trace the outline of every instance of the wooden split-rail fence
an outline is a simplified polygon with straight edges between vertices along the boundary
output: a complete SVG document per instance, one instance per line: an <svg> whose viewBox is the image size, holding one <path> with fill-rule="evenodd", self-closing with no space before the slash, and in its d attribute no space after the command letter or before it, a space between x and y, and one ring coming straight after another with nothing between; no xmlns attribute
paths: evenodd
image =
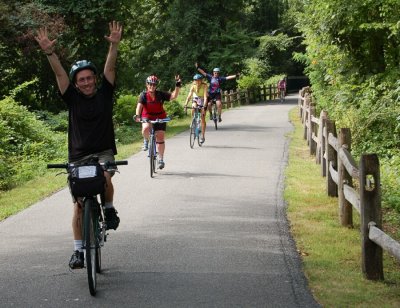
<svg viewBox="0 0 400 308"><path fill-rule="evenodd" d="M278 91L277 86L273 85L267 86L266 85L244 90L239 89L227 91L222 91L222 102L224 107L229 108L236 106L252 104L257 102L278 99L279 94Z"/></svg>
<svg viewBox="0 0 400 308"><path fill-rule="evenodd" d="M400 262L400 243L382 231L381 190L379 159L376 154L362 154L358 165L351 154L351 133L349 128L342 128L337 132L335 122L329 118L327 112L322 110L317 118L316 109L312 99L310 88L306 87L299 91L298 108L301 121L304 127L304 138L307 142L311 155L315 155L317 164L321 164L321 175L326 178L326 191L329 196L338 197L339 209L339 219L342 226L353 227L353 207L360 215L361 242L362 258L362 270L365 277L371 280L383 280L383 249L387 251Z"/></svg>

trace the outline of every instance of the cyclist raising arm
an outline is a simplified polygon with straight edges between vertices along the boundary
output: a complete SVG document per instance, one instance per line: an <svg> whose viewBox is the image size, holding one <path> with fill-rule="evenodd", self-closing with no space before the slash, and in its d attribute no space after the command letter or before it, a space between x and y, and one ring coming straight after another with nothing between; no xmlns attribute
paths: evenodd
<svg viewBox="0 0 400 308"><path fill-rule="evenodd" d="M278 89L279 97L282 103L284 101L286 93L286 80L287 79L283 78L279 80L277 85Z"/></svg>
<svg viewBox="0 0 400 308"><path fill-rule="evenodd" d="M198 65L198 63L194 63L197 69L202 75L206 77L209 83L210 83L208 91L208 103L207 101L209 112L210 110L210 120L212 119L211 112L211 104L210 102L214 99L216 99L216 105L217 103L219 122L223 121L222 120L221 116L222 112L221 91L220 84L225 81L228 80L234 79L239 75L232 75L224 77L219 76L220 74L220 70L219 68L215 68L213 69L213 73L212 75L207 73L201 68Z"/></svg>
<svg viewBox="0 0 400 308"><path fill-rule="evenodd" d="M168 117L163 107L164 102L173 100L177 98L181 87L181 80L179 75L175 76L175 89L171 92L165 92L157 90L157 87L159 80L157 76L153 74L146 78L146 91L143 91L140 96L137 104L136 113L134 116L135 121L139 118L151 120L162 119ZM157 150L159 154L159 168L163 169L165 165L164 159L165 145L165 139L166 123L156 123L154 126L156 138ZM143 150L148 150L148 143L150 132L150 123L142 123L142 134L144 138Z"/></svg>
<svg viewBox="0 0 400 308"><path fill-rule="evenodd" d="M115 82L115 68L118 46L120 42L122 33L122 25L114 21L109 23L110 34L104 38L110 43L104 69L104 78L97 89L97 68L92 62L85 60L76 61L72 66L68 75L55 52L56 39L50 40L48 36L48 32L46 27L39 29L35 38L48 60L55 75L60 93L69 110L68 139L68 159L70 163L83 163L91 160L93 156L97 156L100 162L114 161L114 156L117 152L116 148L112 118L113 108L113 97ZM82 245L82 236L81 219L82 208L78 201L73 198L74 206L72 225L74 240L74 251L69 264L72 269L83 268L84 264ZM120 220L113 205L113 199L114 191L111 179L113 173L105 171L106 182L105 197L105 210L107 229L117 229Z"/></svg>
<svg viewBox="0 0 400 308"><path fill-rule="evenodd" d="M206 113L207 91L207 84L203 80L203 76L199 74L195 74L193 78L194 82L191 87L187 96L185 104L185 108L186 108L191 97L193 97L192 108L197 107L201 109L201 119L202 137L200 142L203 143L205 142L205 137L206 123L205 119ZM192 118L193 116L194 110L192 109Z"/></svg>

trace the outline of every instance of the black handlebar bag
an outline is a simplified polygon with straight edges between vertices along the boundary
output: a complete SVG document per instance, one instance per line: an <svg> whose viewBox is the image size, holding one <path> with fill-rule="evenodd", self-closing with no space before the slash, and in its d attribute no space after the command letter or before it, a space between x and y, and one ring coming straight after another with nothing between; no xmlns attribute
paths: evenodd
<svg viewBox="0 0 400 308"><path fill-rule="evenodd" d="M105 189L106 180L104 175L104 171L100 164L89 164L87 165L83 165L72 167L69 173L69 185L73 196L78 197L88 197L96 195L102 193Z"/></svg>

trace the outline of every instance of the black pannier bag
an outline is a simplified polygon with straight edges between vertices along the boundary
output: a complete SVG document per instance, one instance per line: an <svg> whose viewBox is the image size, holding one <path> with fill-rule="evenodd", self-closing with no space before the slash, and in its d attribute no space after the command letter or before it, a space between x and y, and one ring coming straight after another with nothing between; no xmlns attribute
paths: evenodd
<svg viewBox="0 0 400 308"><path fill-rule="evenodd" d="M69 183L72 194L76 197L88 197L96 195L102 193L105 189L106 180L104 175L104 171L100 164L89 164L87 165L83 165L72 167L69 174Z"/></svg>

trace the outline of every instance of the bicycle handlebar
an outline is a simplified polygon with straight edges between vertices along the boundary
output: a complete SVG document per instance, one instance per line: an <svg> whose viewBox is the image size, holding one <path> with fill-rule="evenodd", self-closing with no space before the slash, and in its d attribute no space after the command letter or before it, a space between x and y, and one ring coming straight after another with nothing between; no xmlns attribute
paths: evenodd
<svg viewBox="0 0 400 308"><path fill-rule="evenodd" d="M49 169L52 168L67 169L71 167L82 165L83 164L65 163L56 163L52 164L47 164L47 168ZM128 165L128 161L124 160L125 161L116 161L112 162L106 161L108 162L98 163L102 166L106 166L106 170L109 167L113 167L119 165ZM92 163L95 164L97 163Z"/></svg>
<svg viewBox="0 0 400 308"><path fill-rule="evenodd" d="M199 106L195 107L189 106L183 107L186 109L199 109L206 108L206 106Z"/></svg>
<svg viewBox="0 0 400 308"><path fill-rule="evenodd" d="M167 118L161 119L152 120L146 119L140 119L139 122L144 123L149 123L153 124L158 123L166 123L170 121L171 120L168 116Z"/></svg>
<svg viewBox="0 0 400 308"><path fill-rule="evenodd" d="M57 163L53 164L47 164L47 167L48 169L53 168L67 169L69 165L68 163Z"/></svg>

